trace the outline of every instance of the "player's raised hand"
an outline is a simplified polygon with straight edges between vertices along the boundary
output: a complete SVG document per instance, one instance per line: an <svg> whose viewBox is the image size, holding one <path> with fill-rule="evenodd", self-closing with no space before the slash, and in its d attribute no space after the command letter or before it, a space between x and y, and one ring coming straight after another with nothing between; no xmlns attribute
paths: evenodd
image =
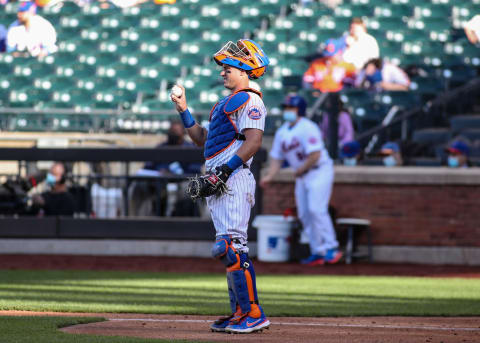
<svg viewBox="0 0 480 343"><path fill-rule="evenodd" d="M173 103L174 101L176 108L176 109L179 113L183 112L188 108L186 98L185 89L182 85L177 85L172 88L171 96L170 94L170 96ZM182 91L180 92L178 91L178 87Z"/></svg>

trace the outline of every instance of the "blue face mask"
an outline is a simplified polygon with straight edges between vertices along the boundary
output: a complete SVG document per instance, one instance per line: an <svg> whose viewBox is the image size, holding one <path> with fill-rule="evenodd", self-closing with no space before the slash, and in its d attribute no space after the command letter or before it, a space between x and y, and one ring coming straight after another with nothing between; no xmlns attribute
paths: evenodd
<svg viewBox="0 0 480 343"><path fill-rule="evenodd" d="M449 156L448 159L448 166L454 168L460 167L459 166L459 161L457 157L453 156Z"/></svg>
<svg viewBox="0 0 480 343"><path fill-rule="evenodd" d="M383 158L383 162L386 167L392 167L396 166L396 161L393 155L389 155L389 156Z"/></svg>
<svg viewBox="0 0 480 343"><path fill-rule="evenodd" d="M53 186L57 183L56 178L53 174L49 173L47 173L46 180L45 180L47 185L52 186Z"/></svg>
<svg viewBox="0 0 480 343"><path fill-rule="evenodd" d="M346 166L356 166L357 164L357 160L354 156L353 158L346 158L343 160L343 164Z"/></svg>
<svg viewBox="0 0 480 343"><path fill-rule="evenodd" d="M283 114L283 119L288 122L294 122L297 118L297 113L294 111L284 111Z"/></svg>
<svg viewBox="0 0 480 343"><path fill-rule="evenodd" d="M377 83L382 81L382 75L380 70L376 70L373 74L367 76L366 79L373 85Z"/></svg>

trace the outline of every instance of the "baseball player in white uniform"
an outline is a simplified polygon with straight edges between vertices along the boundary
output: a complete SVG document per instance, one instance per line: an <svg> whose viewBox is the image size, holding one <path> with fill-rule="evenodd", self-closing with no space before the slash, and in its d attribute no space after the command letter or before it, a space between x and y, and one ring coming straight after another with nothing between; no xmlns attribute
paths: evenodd
<svg viewBox="0 0 480 343"><path fill-rule="evenodd" d="M227 271L227 281L232 314L221 318L211 325L212 330L218 332L249 333L267 328L270 324L258 302L255 277L252 261L248 258L247 231L250 213L255 201L255 180L249 168L254 155L261 146L266 114L266 109L262 100L262 95L259 91L249 88L249 79L256 79L265 73L269 60L258 44L251 40L243 39L236 43L230 42L214 55L214 61L222 67L221 74L225 87L231 91L230 95L222 99L212 108L208 130L196 123L188 110L184 88L176 95L172 93L171 97L193 142L199 146L204 146L207 175L202 181L209 195L205 195L216 231L216 241L212 249L212 255L223 262ZM218 183L226 184L229 191L225 194L215 193Z"/></svg>
<svg viewBox="0 0 480 343"><path fill-rule="evenodd" d="M307 105L302 97L295 95L289 95L283 103L285 123L276 132L270 156L271 158L269 170L259 183L263 188L270 183L275 175L280 169L285 159L294 170L296 179L295 188L295 195L298 215L309 241L311 256L300 262L311 266L338 262L343 255L338 249L338 243L335 232L328 210L328 206L331 194L334 177L333 164L323 143L321 132L317 124L304 117Z"/></svg>

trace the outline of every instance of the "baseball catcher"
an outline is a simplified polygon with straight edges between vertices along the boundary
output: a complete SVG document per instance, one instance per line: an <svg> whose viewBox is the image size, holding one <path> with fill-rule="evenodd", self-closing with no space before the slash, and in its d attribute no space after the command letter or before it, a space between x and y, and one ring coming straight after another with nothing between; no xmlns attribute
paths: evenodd
<svg viewBox="0 0 480 343"><path fill-rule="evenodd" d="M265 122L266 112L261 93L249 87L249 79L256 79L264 74L270 61L257 43L247 39L241 39L235 43L229 42L213 56L214 61L223 68L220 73L224 87L231 91L231 94L223 98L212 108L208 130L196 123L187 106L185 90L182 86L180 91L172 92L171 97L191 139L199 146L204 146L204 156L206 160L207 175L191 178L187 192L194 199L205 198L211 213L216 232L216 241L212 248L212 256L221 261L226 268L228 292L230 301L231 314L216 321L211 326L211 330L217 332L250 333L269 327L270 323L259 304L256 287L256 279L252 261L248 258L247 233L250 211L255 202L255 180L250 170L253 156L261 146Z"/></svg>

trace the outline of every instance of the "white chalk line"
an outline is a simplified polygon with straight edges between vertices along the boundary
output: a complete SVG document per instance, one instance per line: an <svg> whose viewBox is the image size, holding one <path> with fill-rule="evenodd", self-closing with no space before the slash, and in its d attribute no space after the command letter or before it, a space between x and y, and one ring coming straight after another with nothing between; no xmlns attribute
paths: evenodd
<svg viewBox="0 0 480 343"><path fill-rule="evenodd" d="M367 325L363 324L351 324L317 323L306 323L284 322L272 322L273 325L298 326L308 326L331 327L361 328L371 328L394 329L428 330L447 331L467 331L480 332L480 328L452 327L419 326L395 325L387 325L371 324ZM154 322L177 323L211 323L213 320L177 319L154 319L148 318L144 319L138 318L110 318L109 321L133 321Z"/></svg>

